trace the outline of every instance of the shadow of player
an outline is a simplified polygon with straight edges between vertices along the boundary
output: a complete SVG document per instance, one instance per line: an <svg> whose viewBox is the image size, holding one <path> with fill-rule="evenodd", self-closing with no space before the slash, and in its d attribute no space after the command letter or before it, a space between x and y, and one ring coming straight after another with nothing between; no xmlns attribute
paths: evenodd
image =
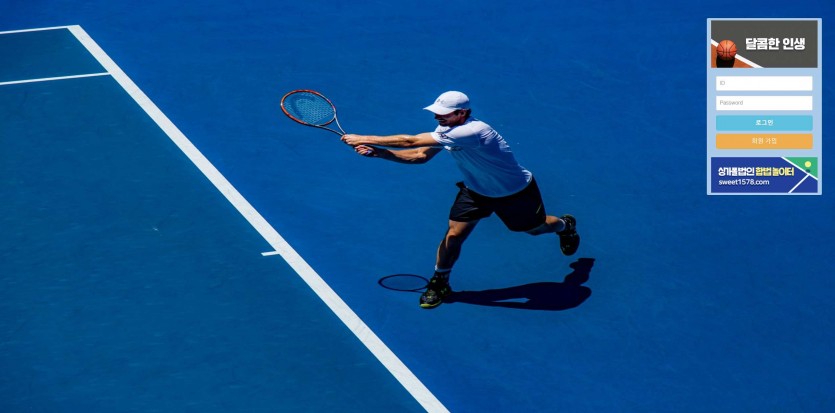
<svg viewBox="0 0 835 413"><path fill-rule="evenodd" d="M595 260L591 258L581 258L569 265L574 271L567 275L562 283L558 282L540 282L505 288L480 291L456 291L444 299L444 303L462 303L485 306L532 310L560 311L574 308L582 304L591 294L591 289L581 285L589 280L590 272Z"/></svg>

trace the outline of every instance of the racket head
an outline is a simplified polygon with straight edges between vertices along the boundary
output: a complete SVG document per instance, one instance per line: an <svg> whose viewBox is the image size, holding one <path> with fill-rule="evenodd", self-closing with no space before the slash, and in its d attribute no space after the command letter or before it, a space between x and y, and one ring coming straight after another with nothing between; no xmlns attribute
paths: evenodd
<svg viewBox="0 0 835 413"><path fill-rule="evenodd" d="M292 120L304 125L318 127L323 127L330 124L336 120L336 109L330 100L320 93L312 90L300 89L289 92L282 97L281 102L281 108L284 114Z"/></svg>

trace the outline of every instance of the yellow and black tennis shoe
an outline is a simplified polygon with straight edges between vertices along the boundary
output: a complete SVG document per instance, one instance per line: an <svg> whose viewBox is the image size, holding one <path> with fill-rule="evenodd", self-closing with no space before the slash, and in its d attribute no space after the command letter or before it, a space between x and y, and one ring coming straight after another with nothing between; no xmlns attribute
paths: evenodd
<svg viewBox="0 0 835 413"><path fill-rule="evenodd" d="M452 293L452 291L448 281L448 277L439 276L437 274L432 277L427 286L427 290L420 296L420 307L426 309L431 309L440 305L445 297Z"/></svg>
<svg viewBox="0 0 835 413"><path fill-rule="evenodd" d="M571 215L564 215L560 218L565 222L565 228L557 234L560 240L560 246L563 254L567 256L573 255L578 249L580 242L580 238L576 230L576 219Z"/></svg>

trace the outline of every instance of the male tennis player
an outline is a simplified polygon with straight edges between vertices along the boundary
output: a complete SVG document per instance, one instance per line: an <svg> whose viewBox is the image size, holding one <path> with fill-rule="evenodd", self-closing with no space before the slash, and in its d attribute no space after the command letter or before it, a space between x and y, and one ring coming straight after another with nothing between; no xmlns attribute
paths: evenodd
<svg viewBox="0 0 835 413"><path fill-rule="evenodd" d="M460 189L450 211L448 229L438 249L434 274L420 300L421 308L434 308L441 304L444 298L452 292L449 282L449 275L461 251L461 246L480 220L495 212L510 230L535 235L555 233L559 236L561 249L564 255L573 255L579 246L580 238L576 231L576 219L570 215L564 215L560 218L546 214L540 192L532 174L517 162L509 146L499 133L487 124L472 117L469 98L462 92L450 91L440 95L433 104L423 109L433 112L439 125L434 132L413 135L370 136L344 134L342 141L351 146L361 155L380 158L396 162L418 164L427 162L443 149L447 150L455 160L464 177L457 185ZM393 151L376 145L399 149Z"/></svg>

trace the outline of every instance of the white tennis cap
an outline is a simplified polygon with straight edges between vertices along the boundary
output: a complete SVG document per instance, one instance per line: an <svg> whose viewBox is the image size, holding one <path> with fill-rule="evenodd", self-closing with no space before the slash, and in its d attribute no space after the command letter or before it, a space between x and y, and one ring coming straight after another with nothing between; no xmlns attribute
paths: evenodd
<svg viewBox="0 0 835 413"><path fill-rule="evenodd" d="M469 109L470 105L469 98L464 93L456 91L447 91L440 95L433 104L424 108L424 109L439 115L446 115L456 110L465 109Z"/></svg>

